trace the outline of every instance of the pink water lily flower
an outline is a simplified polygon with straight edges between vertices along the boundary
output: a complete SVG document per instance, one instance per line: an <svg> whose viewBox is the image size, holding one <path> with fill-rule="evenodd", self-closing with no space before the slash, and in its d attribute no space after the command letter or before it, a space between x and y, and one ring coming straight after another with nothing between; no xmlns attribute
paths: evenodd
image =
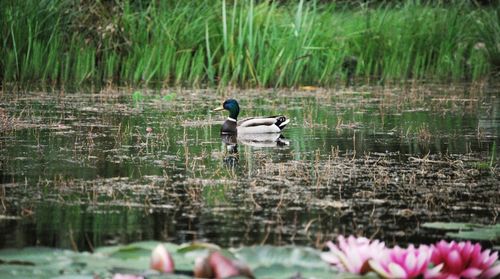
<svg viewBox="0 0 500 279"><path fill-rule="evenodd" d="M162 244L158 244L154 250L152 252L150 266L152 269L165 273L170 273L174 272L175 267L174 262L171 256Z"/></svg>
<svg viewBox="0 0 500 279"><path fill-rule="evenodd" d="M433 250L431 258L431 262L437 265L443 264L443 268L439 274L432 276L427 276L427 278L445 278L449 279L470 278L496 278L500 273L500 264L494 265L498 258L498 252L491 253L489 249L482 251L481 244L473 244L469 241L456 243L455 241L449 242L443 240L432 246Z"/></svg>
<svg viewBox="0 0 500 279"><path fill-rule="evenodd" d="M338 244L335 244L330 241L326 243L330 250L329 252L322 253L321 258L332 265L336 266L339 270L357 274L364 274L370 271L371 269L368 263L369 260L377 257L385 251L385 244L376 240L372 241L364 237L359 237L349 236L347 239L342 236L338 236L337 240Z"/></svg>
<svg viewBox="0 0 500 279"><path fill-rule="evenodd" d="M419 246L419 248L415 248L413 245L409 245L409 247L405 249L396 246L391 249L387 249L381 253L379 257L369 260L370 267L380 276L384 278L416 278L425 274L436 274L441 269L442 265L429 270L428 269L432 253L432 249L428 246L424 245Z"/></svg>
<svg viewBox="0 0 500 279"><path fill-rule="evenodd" d="M195 264L194 271L195 278L215 278L217 279L237 277L240 278L255 278L251 271L244 263L234 260L228 258L218 251L210 253L207 257L200 257L195 260Z"/></svg>

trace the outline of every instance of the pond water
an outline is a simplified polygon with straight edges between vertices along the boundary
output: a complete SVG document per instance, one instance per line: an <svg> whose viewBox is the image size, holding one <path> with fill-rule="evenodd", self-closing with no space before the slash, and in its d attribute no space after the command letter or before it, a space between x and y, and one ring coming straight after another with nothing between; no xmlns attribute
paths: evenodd
<svg viewBox="0 0 500 279"><path fill-rule="evenodd" d="M425 221L447 221L496 224L500 208L500 169L497 161L500 130L500 88L492 85L410 85L332 89L303 88L299 90L240 90L228 91L171 89L159 91L127 88L110 90L69 92L63 90L31 91L4 90L1 94L0 117L0 248L38 245L86 250L99 246L150 239L181 243L196 240L212 242L224 246L263 244L294 244L318 246L340 234L354 234L380 238L389 243L429 242L443 236L441 232L421 228ZM228 114L210 111L228 97L239 99L241 110L240 117L277 114L287 115L291 120L280 139L261 142L245 140L228 141L220 136L220 126Z"/></svg>

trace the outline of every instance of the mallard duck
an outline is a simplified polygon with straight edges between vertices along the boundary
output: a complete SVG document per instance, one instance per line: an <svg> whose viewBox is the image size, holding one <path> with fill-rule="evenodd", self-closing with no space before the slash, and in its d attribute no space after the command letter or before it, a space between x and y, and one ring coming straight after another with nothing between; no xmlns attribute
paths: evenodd
<svg viewBox="0 0 500 279"><path fill-rule="evenodd" d="M237 119L240 110L238 102L234 99L229 99L223 102L221 107L214 109L214 111L229 110L229 116L222 126L221 130L221 134L253 134L276 133L280 133L290 121L289 119L282 115L265 117L253 117L244 119L238 122Z"/></svg>

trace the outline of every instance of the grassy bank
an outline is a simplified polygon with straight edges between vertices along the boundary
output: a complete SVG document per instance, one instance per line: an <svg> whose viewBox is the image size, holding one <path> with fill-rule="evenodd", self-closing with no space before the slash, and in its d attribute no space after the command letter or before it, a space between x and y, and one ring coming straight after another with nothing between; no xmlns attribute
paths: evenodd
<svg viewBox="0 0 500 279"><path fill-rule="evenodd" d="M329 86L343 81L351 69L360 78L370 81L412 79L441 80L482 79L498 73L500 66L500 10L499 6L480 9L470 5L431 6L420 4L408 3L398 6L350 7L300 2L294 4L258 3L239 1L153 1L93 1L83 5L78 1L4 0L0 12L0 26L2 34L2 48L0 52L0 74L4 82L41 82L51 84L83 84L90 83L183 85L188 86L289 86L312 85Z"/></svg>

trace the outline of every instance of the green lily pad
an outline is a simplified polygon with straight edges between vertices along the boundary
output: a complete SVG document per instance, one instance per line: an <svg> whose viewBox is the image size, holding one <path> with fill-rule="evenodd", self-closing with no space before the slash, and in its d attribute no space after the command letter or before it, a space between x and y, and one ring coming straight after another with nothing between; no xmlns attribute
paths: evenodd
<svg viewBox="0 0 500 279"><path fill-rule="evenodd" d="M450 223L444 222L431 222L427 223L424 223L421 227L428 228L444 230L461 230L465 229L468 230L477 227L481 227L481 225L468 223L464 223L448 222Z"/></svg>
<svg viewBox="0 0 500 279"><path fill-rule="evenodd" d="M320 251L307 247L286 246L282 247L277 247L266 245L262 246L246 247L235 249L231 249L238 259L248 263L251 266L264 266L278 264L288 266L294 266L294 265L307 268L321 268L328 267L328 264L323 262L320 257Z"/></svg>
<svg viewBox="0 0 500 279"><path fill-rule="evenodd" d="M142 256L150 256L151 252L159 243L155 241L145 241L141 242L137 242L125 245L107 246L96 248L94 252L102 254L116 257L135 258ZM177 249L178 245L167 243L165 246L169 252Z"/></svg>
<svg viewBox="0 0 500 279"><path fill-rule="evenodd" d="M287 246L283 247L263 246L257 246L253 247L245 247L237 249L231 249L238 259L246 263L254 273L257 278L293 278L300 274L301 278L331 278L336 272L328 264L321 260L320 255L320 251L311 248L305 247Z"/></svg>
<svg viewBox="0 0 500 279"><path fill-rule="evenodd" d="M162 278L160 274L148 269L152 250L159 242L147 241L121 245L96 248L94 253L84 252L80 253L66 250L43 248L10 249L0 250L0 278L22 277L27 278L96 278L110 278L116 273L126 274L145 275L149 278ZM229 257L238 259L248 265L257 278L275 278L279 279L300 278L360 278L355 275L340 273L321 260L319 251L311 248L291 246L282 247L264 246L246 247L235 249L221 249L216 245L204 243L195 243L180 245L168 243L162 243L171 255L175 263L176 270L185 271L193 271L195 259L199 256L206 255L215 249L220 251ZM182 274L174 274L167 278L190 278L189 276Z"/></svg>
<svg viewBox="0 0 500 279"><path fill-rule="evenodd" d="M52 278L69 274L81 277L93 278L93 271L88 266L86 259L91 255L88 253L78 253L66 250L33 247L22 249L10 249L0 250L0 260L2 263L0 266L0 278ZM96 268L95 274L105 275L105 272Z"/></svg>
<svg viewBox="0 0 500 279"><path fill-rule="evenodd" d="M432 223L426 223L422 225L426 228L438 229L447 231L446 236L457 239L463 239L481 241L500 241L500 224L490 225L485 225L465 223L449 223L436 222Z"/></svg>
<svg viewBox="0 0 500 279"><path fill-rule="evenodd" d="M498 225L482 227L475 228L471 230L465 230L457 232L450 232L446 235L453 238L465 239L476 240L500 241L500 224L496 224Z"/></svg>
<svg viewBox="0 0 500 279"><path fill-rule="evenodd" d="M180 246L177 250L178 253L185 253L197 250L222 250L220 249L222 248L217 245L210 243L198 242L194 242L192 243L184 244Z"/></svg>

